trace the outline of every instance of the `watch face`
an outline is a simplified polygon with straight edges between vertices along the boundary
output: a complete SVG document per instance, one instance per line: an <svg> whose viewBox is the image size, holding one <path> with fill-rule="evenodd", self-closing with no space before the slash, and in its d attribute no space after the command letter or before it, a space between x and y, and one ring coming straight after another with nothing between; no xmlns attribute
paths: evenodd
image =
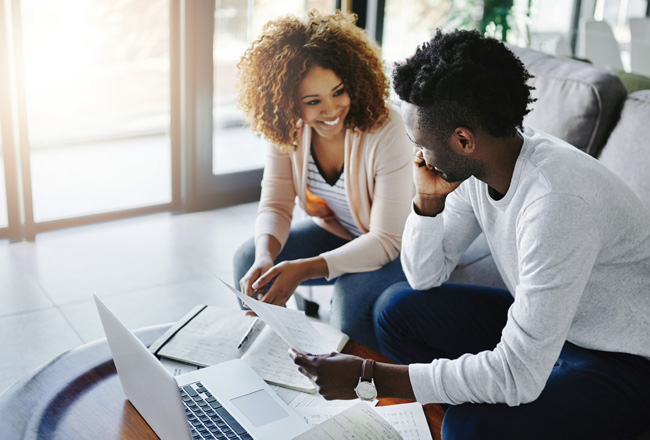
<svg viewBox="0 0 650 440"><path fill-rule="evenodd" d="M377 396L377 391L374 383L366 381L360 381L355 390L358 397L363 400L374 400Z"/></svg>

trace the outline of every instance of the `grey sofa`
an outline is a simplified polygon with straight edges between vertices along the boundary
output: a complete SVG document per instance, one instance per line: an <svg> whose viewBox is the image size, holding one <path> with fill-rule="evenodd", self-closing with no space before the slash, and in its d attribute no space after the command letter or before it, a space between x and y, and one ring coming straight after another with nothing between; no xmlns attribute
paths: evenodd
<svg viewBox="0 0 650 440"><path fill-rule="evenodd" d="M622 82L616 74L584 62L557 57L530 49L509 46L534 76L530 83L537 89L532 93L537 100L532 106L532 111L525 117L524 124L547 132L565 140L580 149L597 158L626 181L650 210L650 90L638 91L628 95ZM450 281L506 288L490 255L485 237L481 236L469 247L451 276Z"/></svg>

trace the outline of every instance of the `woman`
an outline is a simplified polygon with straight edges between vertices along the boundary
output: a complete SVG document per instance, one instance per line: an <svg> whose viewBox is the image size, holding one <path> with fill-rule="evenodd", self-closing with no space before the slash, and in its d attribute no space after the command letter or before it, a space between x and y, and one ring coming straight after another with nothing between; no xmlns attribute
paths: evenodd
<svg viewBox="0 0 650 440"><path fill-rule="evenodd" d="M413 195L411 169L412 149L399 114L387 106L389 83L383 72L378 49L355 24L356 15L338 12L329 16L311 12L306 23L289 16L267 23L261 35L245 53L238 66L240 106L247 116L254 131L269 141L254 238L243 245L235 256L235 280L245 294L276 305L284 305L299 285L334 284L330 322L358 342L377 349L372 322L372 306L377 296L389 285L405 279L398 259L402 232ZM296 197L301 207L311 218L291 224Z"/></svg>

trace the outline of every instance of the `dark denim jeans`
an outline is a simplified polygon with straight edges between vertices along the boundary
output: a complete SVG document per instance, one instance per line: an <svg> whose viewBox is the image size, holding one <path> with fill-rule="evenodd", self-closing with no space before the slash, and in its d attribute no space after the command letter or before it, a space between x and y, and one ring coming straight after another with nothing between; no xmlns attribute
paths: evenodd
<svg viewBox="0 0 650 440"><path fill-rule="evenodd" d="M400 259L396 258L379 269L372 272L348 273L328 281L323 278L308 280L301 285L320 285L333 284L334 288L331 301L330 324L344 332L353 340L378 351L378 347L374 332L372 313L374 302L383 290L397 282L405 280L401 265ZM289 237L282 250L276 259L276 264L282 261L312 257L337 248L348 242L318 226L311 219L305 219L292 225ZM254 242L252 238L239 247L234 259L234 282L236 286L254 262Z"/></svg>
<svg viewBox="0 0 650 440"><path fill-rule="evenodd" d="M442 428L442 439L497 439L501 440L542 439L623 439L650 428L650 360L629 354L605 352L581 348L567 341L541 395L533 402L514 407L503 404L465 404L448 406ZM494 348L499 341L507 316L507 312L513 300L509 292L499 289L449 283L427 291L414 291L405 281L388 288L374 304L375 328L381 351L399 363L428 363L437 358L456 358L465 353L476 353Z"/></svg>

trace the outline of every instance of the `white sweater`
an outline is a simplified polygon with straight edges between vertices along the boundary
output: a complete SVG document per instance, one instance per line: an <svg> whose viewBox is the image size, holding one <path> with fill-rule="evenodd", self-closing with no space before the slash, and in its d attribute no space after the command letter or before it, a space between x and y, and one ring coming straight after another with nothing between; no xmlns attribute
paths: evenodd
<svg viewBox="0 0 650 440"><path fill-rule="evenodd" d="M455 360L440 359L428 364L413 364L408 368L417 401L458 404L465 402L505 403L512 406L535 400L543 389L565 341L590 349L637 354L650 359L650 213L624 182L595 159L558 139L527 127L523 133L524 141L507 194L497 202L489 196L487 185L473 177L462 183L447 199L443 213L435 217L422 217L412 212L407 221L403 238L402 263L408 280L413 288L422 290L438 286L446 281L466 248L483 230L501 276L515 300L496 348L473 355L467 354Z"/></svg>

